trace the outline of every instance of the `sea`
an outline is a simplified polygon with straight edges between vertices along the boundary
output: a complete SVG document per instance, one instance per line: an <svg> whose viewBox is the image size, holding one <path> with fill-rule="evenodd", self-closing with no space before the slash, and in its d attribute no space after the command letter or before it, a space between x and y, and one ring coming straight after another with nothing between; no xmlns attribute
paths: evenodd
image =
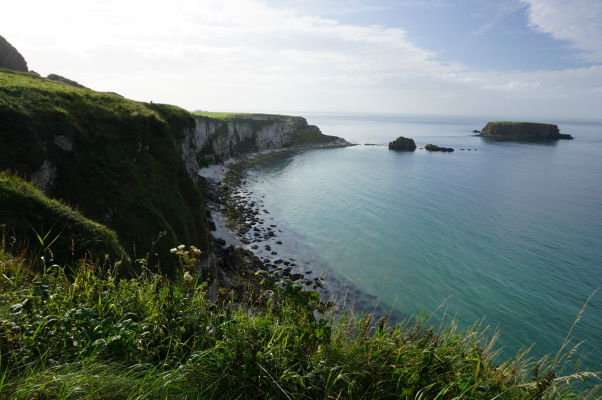
<svg viewBox="0 0 602 400"><path fill-rule="evenodd" d="M386 310L397 316L429 315L432 322L454 318L461 329L477 325L488 330L490 337L498 331L497 347L503 360L529 347L532 359L558 352L569 335L567 350L583 340L573 358L581 358L588 369L602 370L602 290L596 292L602 285L602 121L554 120L561 132L573 135L575 139L543 143L487 141L471 132L484 126L488 119L474 117L337 114L304 114L309 123L318 125L325 134L343 137L358 146L333 149L318 149L277 157L249 170L248 188L269 211L269 219L279 227L280 253L293 257L310 273L320 274L363 293L362 308ZM391 152L385 144L399 136L413 138L419 148L414 152ZM421 148L430 143L455 149L453 153L428 152Z"/></svg>

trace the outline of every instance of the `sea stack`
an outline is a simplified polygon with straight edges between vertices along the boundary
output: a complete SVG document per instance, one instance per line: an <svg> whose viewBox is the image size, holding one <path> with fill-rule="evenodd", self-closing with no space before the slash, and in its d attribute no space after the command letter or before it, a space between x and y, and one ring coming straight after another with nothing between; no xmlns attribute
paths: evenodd
<svg viewBox="0 0 602 400"><path fill-rule="evenodd" d="M401 137L401 136L389 143L389 150L404 151L414 151L417 147L413 139L409 138Z"/></svg>
<svg viewBox="0 0 602 400"><path fill-rule="evenodd" d="M496 139L519 140L545 140L574 139L570 134L561 134L557 125L553 124L526 122L512 122L505 121L501 122L488 122L486 126L481 130L481 136Z"/></svg>

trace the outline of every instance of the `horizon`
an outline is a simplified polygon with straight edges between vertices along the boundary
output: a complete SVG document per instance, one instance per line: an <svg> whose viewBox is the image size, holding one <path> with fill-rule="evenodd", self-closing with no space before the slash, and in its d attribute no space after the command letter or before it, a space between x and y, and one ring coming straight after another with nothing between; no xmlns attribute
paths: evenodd
<svg viewBox="0 0 602 400"><path fill-rule="evenodd" d="M229 110L243 112L273 113L285 110L314 110L307 113L448 116L497 116L502 119L599 121L602 102L602 3L595 0L507 0L501 1L343 0L319 1L231 0L227 2L178 0L173 2L97 0L82 2L62 0L51 3L36 1L25 4L9 4L0 18L2 34L27 60L29 69L45 75L56 73L99 91L111 91L139 101L169 103L191 110ZM26 21L14 15L27 15Z"/></svg>

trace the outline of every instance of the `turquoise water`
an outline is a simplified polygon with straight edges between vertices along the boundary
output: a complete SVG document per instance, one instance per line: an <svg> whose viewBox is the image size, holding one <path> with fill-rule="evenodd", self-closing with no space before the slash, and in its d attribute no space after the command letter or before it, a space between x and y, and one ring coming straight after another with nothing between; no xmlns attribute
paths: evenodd
<svg viewBox="0 0 602 400"><path fill-rule="evenodd" d="M252 170L249 189L262 198L273 219L283 228L284 246L288 253L307 260L308 265L319 266L332 275L351 282L385 308L405 314L435 311L441 305L465 326L478 320L502 332L499 342L506 355L534 343L533 356L556 352L585 301L602 282L602 123L558 122L562 132L574 134L575 140L544 144L503 142L493 143L471 135L472 129L480 129L487 120L465 118L342 116L317 115L307 118L326 133L345 137L358 143L384 143L401 135L414 138L419 147L429 143L456 148L455 153L431 153L421 150L411 153L393 152L382 146L358 146L339 149L315 150L277 159ZM573 335L576 340L584 340L588 364L602 370L602 295L601 291L593 299Z"/></svg>

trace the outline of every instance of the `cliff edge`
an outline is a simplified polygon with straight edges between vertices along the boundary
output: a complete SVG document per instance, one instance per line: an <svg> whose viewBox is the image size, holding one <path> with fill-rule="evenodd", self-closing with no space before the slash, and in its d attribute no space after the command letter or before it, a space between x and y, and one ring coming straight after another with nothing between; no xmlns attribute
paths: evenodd
<svg viewBox="0 0 602 400"><path fill-rule="evenodd" d="M204 180L197 174L201 167L238 155L262 150L314 144L322 146L347 143L340 138L324 135L300 117L257 114L225 119L194 115L176 106L136 102L112 93L103 93L42 78L28 73L3 70L0 74L0 170L11 171L34 182L46 195L63 201L90 219L108 227L116 232L120 243L132 259L143 259L151 265L168 265L165 258L171 248L182 243L195 245L202 250L210 250L213 242L204 195ZM161 271L168 274L174 271Z"/></svg>

